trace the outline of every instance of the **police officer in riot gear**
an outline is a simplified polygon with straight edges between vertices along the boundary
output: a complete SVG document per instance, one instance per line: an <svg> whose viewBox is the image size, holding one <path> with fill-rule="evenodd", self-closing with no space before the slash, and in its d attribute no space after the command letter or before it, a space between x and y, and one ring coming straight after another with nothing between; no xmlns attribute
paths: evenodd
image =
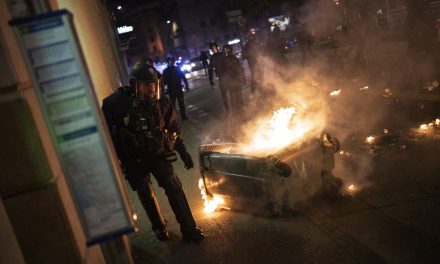
<svg viewBox="0 0 440 264"><path fill-rule="evenodd" d="M185 85L185 89L189 92L189 85L184 73L179 69L181 68L175 66L175 59L172 57L167 57L168 66L163 72L163 80L164 84L167 88L167 93L175 110L176 108L176 99L179 105L179 109L182 120L188 119L185 108L184 95L182 88L182 80Z"/></svg>
<svg viewBox="0 0 440 264"><path fill-rule="evenodd" d="M204 238L203 232L196 224L180 181L173 169L172 162L176 161L177 157L174 151L178 152L187 169L193 168L193 162L183 143L177 123L176 114L168 98L160 96L159 79L155 70L150 66L144 63L139 63L133 66L131 74L132 94L128 93L108 96L103 102L103 111L112 135L117 154L125 173L126 178L132 189L136 191L152 225L153 230L159 240L167 240L169 236L151 183L150 174L155 177L160 187L164 188L171 207L179 224L184 240L199 241Z"/></svg>
<svg viewBox="0 0 440 264"><path fill-rule="evenodd" d="M250 73L250 82L251 92L253 95L256 91L260 81L259 79L261 74L261 72L259 72L259 68L257 63L258 57L261 53L259 49L260 48L255 38L255 35L251 33L248 37L248 41L246 43L243 48L243 58L246 59L249 67Z"/></svg>
<svg viewBox="0 0 440 264"><path fill-rule="evenodd" d="M209 79L211 86L214 86L214 74L215 72L216 76L220 78L223 69L222 65L222 61L223 55L220 51L219 46L215 41L213 41L209 43L209 50L210 48L212 54L210 58L209 66L208 67L208 71Z"/></svg>
<svg viewBox="0 0 440 264"><path fill-rule="evenodd" d="M243 105L242 87L245 82L245 77L243 69L240 62L237 57L233 54L233 50L231 46L227 44L223 46L223 55L221 68L222 72L219 78L219 85L221 92L222 97L224 104L227 109L231 109L234 113L238 114L241 112Z"/></svg>

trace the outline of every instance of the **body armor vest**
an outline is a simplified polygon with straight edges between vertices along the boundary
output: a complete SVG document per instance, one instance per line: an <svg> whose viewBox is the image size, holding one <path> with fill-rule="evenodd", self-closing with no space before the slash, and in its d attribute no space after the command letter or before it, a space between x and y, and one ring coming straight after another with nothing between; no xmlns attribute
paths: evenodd
<svg viewBox="0 0 440 264"><path fill-rule="evenodd" d="M170 150L168 144L166 144L165 136L164 122L158 102L153 102L149 107L135 100L129 110L126 122L127 133L130 138L131 147L139 157L149 155L161 155Z"/></svg>

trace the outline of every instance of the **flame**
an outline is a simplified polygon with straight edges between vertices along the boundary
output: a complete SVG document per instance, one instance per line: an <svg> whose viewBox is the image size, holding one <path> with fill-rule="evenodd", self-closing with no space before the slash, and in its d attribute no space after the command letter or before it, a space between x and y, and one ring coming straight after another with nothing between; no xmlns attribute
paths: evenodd
<svg viewBox="0 0 440 264"><path fill-rule="evenodd" d="M373 136L368 136L367 138L366 136L365 142L369 144L373 144L375 140L375 137Z"/></svg>
<svg viewBox="0 0 440 264"><path fill-rule="evenodd" d="M332 91L330 94L330 96L337 96L341 93L342 89L338 89L340 90Z"/></svg>
<svg viewBox="0 0 440 264"><path fill-rule="evenodd" d="M215 195L214 194L211 198L206 192L206 188L205 190L203 179L201 178L198 183L199 188L201 191L202 198L204 201L204 212L207 214L213 213L218 207L219 205L223 205L224 204L224 200L222 197Z"/></svg>
<svg viewBox="0 0 440 264"><path fill-rule="evenodd" d="M243 140L244 143L241 148L241 152L245 154L250 153L257 155L263 153L272 153L282 149L304 138L305 135L313 129L317 128L318 123L318 119L314 118L313 120L309 120L299 115L295 107L288 107L286 108L281 108L274 112L270 118L261 118L254 123L254 126L247 129L248 133L247 138Z"/></svg>
<svg viewBox="0 0 440 264"><path fill-rule="evenodd" d="M348 193L352 194L356 193L359 189L356 185L352 184L351 184L347 186L347 189Z"/></svg>
<svg viewBox="0 0 440 264"><path fill-rule="evenodd" d="M422 126L421 124L419 128L422 130L426 130L425 131L429 129L429 126L426 124L422 124Z"/></svg>

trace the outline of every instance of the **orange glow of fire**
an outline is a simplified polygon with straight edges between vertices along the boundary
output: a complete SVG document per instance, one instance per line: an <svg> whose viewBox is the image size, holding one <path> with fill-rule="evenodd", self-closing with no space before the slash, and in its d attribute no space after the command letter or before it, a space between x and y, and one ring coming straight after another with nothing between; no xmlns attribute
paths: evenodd
<svg viewBox="0 0 440 264"><path fill-rule="evenodd" d="M221 197L214 195L211 198L206 192L206 190L204 186L203 179L199 179L198 185L201 192L202 198L204 201L204 210L203 210L206 214L210 214L214 212L218 207L219 205L223 205L224 203L224 199Z"/></svg>
<svg viewBox="0 0 440 264"><path fill-rule="evenodd" d="M421 126L420 124L420 129L423 130L428 130L429 126L426 124L422 124Z"/></svg>
<svg viewBox="0 0 440 264"><path fill-rule="evenodd" d="M296 107L288 107L286 108L281 108L274 112L270 118L259 118L252 126L247 128L247 138L243 139L243 143L241 149L241 153L257 155L264 153L273 153L303 139L309 133L315 131L321 131L323 122L321 120L318 115L308 118L299 114Z"/></svg>
<svg viewBox="0 0 440 264"><path fill-rule="evenodd" d="M347 191L351 194L353 194L358 191L357 185L356 187L354 184L351 184L347 186Z"/></svg>

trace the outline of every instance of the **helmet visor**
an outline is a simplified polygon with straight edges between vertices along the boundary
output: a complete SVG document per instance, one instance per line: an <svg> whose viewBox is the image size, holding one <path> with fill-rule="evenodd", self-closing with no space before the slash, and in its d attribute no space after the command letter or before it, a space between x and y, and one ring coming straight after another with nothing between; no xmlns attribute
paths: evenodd
<svg viewBox="0 0 440 264"><path fill-rule="evenodd" d="M159 82L158 80L154 82L150 82L138 81L136 83L136 87L137 95L140 100L159 100L160 98L160 87Z"/></svg>

